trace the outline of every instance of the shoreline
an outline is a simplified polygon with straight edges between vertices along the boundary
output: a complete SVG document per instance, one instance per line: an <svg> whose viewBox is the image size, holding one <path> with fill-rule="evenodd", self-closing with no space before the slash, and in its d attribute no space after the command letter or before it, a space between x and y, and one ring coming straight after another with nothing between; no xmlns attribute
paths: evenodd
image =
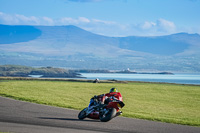
<svg viewBox="0 0 200 133"><path fill-rule="evenodd" d="M26 81L30 80L34 80L49 81L62 81L77 82L87 82L94 83L94 80L92 79L76 78L53 78L55 77L51 78L41 78L25 77L0 77L0 82L2 82L2 80L28 80ZM107 80L101 80L97 83L126 83L124 84L129 83L143 83L158 84L165 84L180 85L196 86L200 86L200 84L190 84L176 83L160 82L155 82L139 81L128 81L128 80L126 81L111 79Z"/></svg>

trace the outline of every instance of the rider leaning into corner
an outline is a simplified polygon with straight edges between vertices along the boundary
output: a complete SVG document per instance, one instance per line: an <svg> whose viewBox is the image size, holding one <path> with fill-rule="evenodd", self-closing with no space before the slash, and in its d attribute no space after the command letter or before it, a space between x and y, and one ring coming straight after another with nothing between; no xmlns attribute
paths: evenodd
<svg viewBox="0 0 200 133"><path fill-rule="evenodd" d="M100 95L97 96L96 94L94 97L91 98L88 108L90 108L88 109L92 108L98 104L96 103L99 103L100 101L101 105L99 106L106 104L107 104L111 101L116 99L122 101L123 101L121 93L119 92L118 91L116 88L111 88L109 93L104 94ZM118 115L122 114L122 112L120 111Z"/></svg>

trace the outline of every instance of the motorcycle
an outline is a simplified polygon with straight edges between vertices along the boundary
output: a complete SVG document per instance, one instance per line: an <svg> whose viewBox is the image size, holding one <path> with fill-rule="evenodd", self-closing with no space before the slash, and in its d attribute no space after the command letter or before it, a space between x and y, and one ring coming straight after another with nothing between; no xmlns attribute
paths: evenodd
<svg viewBox="0 0 200 133"><path fill-rule="evenodd" d="M106 122L117 116L121 115L122 113L123 112L119 110L125 106L125 104L123 102L113 97L111 98L106 98L106 99L103 105L101 102L101 100L94 99L96 104L90 107L87 107L82 110L78 115L78 118L81 120L85 119L83 118L100 119L100 121L105 122Z"/></svg>

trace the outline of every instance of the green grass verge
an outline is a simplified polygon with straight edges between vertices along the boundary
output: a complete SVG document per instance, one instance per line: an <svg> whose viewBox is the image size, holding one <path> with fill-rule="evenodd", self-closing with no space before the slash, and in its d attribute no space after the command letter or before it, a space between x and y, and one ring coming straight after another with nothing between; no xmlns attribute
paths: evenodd
<svg viewBox="0 0 200 133"><path fill-rule="evenodd" d="M0 80L0 96L10 97L15 99L27 101L36 103L49 105L80 110L87 106L91 97L95 95L100 94L107 93L111 87L116 87L121 92L124 101L126 105L122 110L123 112L123 116L127 117L145 119L157 121L187 125L196 126L200 126L200 86L180 85L168 84L146 83L97 83L99 84L84 82L56 81L22 80L18 81L14 80Z"/></svg>

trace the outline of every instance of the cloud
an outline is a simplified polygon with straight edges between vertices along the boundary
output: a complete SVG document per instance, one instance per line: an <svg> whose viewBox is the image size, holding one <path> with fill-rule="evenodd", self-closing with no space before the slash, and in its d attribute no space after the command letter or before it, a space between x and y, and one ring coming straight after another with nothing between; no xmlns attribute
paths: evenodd
<svg viewBox="0 0 200 133"><path fill-rule="evenodd" d="M143 33L145 35L152 35L150 36L158 35L162 35L171 34L177 32L177 29L175 24L174 23L174 22L166 20L161 18L161 19L156 20L155 22L147 21L143 23L136 25L132 26L132 28L136 30L137 33L138 31L138 34L142 34Z"/></svg>
<svg viewBox="0 0 200 133"><path fill-rule="evenodd" d="M111 21L107 21L95 19L92 19L92 22L97 23L106 24L108 25L113 24L117 24L115 22Z"/></svg>
<svg viewBox="0 0 200 133"><path fill-rule="evenodd" d="M149 29L157 25L155 24L157 23L151 22L145 21L147 22L143 22L145 23L141 25L141 28L144 29Z"/></svg>
<svg viewBox="0 0 200 133"><path fill-rule="evenodd" d="M79 17L78 21L79 19L79 22L87 23L90 23L90 20L84 17Z"/></svg>
<svg viewBox="0 0 200 133"><path fill-rule="evenodd" d="M65 24L77 24L79 22L77 20L69 17L64 17L62 18L58 19L60 20L56 20L58 24L62 24L60 25Z"/></svg>
<svg viewBox="0 0 200 133"><path fill-rule="evenodd" d="M56 26L57 25L73 25L86 24L91 23L91 20L87 19L89 18L81 17L76 18L66 17L62 17L64 18L56 19L54 21Z"/></svg>
<svg viewBox="0 0 200 133"><path fill-rule="evenodd" d="M58 19L54 19L47 17L43 17L27 16L16 14L12 15L1 12L0 13L0 22L1 24L18 25L24 25L22 24L29 25L61 25L76 24L80 24L97 23L109 23L111 22L101 21L103 20L91 19L91 20L85 17L72 18L70 17L63 17Z"/></svg>
<svg viewBox="0 0 200 133"><path fill-rule="evenodd" d="M45 17L26 16L18 14L8 14L1 12L0 13L0 24L13 25L44 25L48 26L61 25L74 25L94 33L103 35L108 36L134 36L132 35L141 36L151 36L166 35L175 33L179 32L200 33L200 29L189 27L185 28L181 28L176 26L174 22L161 18L157 20L153 21L147 21L139 23L134 23L130 24L126 23L120 23L113 21L100 20L98 19L92 18L92 19L84 17L73 18L69 17L64 17L56 19Z"/></svg>
<svg viewBox="0 0 200 133"><path fill-rule="evenodd" d="M176 27L174 23L170 21L163 19L158 19L157 21L157 25L156 23L158 30L160 30L166 32L174 32L176 29Z"/></svg>
<svg viewBox="0 0 200 133"><path fill-rule="evenodd" d="M50 25L54 25L54 20L48 17L42 17L42 20L46 22Z"/></svg>
<svg viewBox="0 0 200 133"><path fill-rule="evenodd" d="M36 17L33 16L27 17L26 16L17 14L13 15L7 14L0 12L0 23L5 24L21 24L19 25L28 24L36 24L36 25L40 23L40 20Z"/></svg>

